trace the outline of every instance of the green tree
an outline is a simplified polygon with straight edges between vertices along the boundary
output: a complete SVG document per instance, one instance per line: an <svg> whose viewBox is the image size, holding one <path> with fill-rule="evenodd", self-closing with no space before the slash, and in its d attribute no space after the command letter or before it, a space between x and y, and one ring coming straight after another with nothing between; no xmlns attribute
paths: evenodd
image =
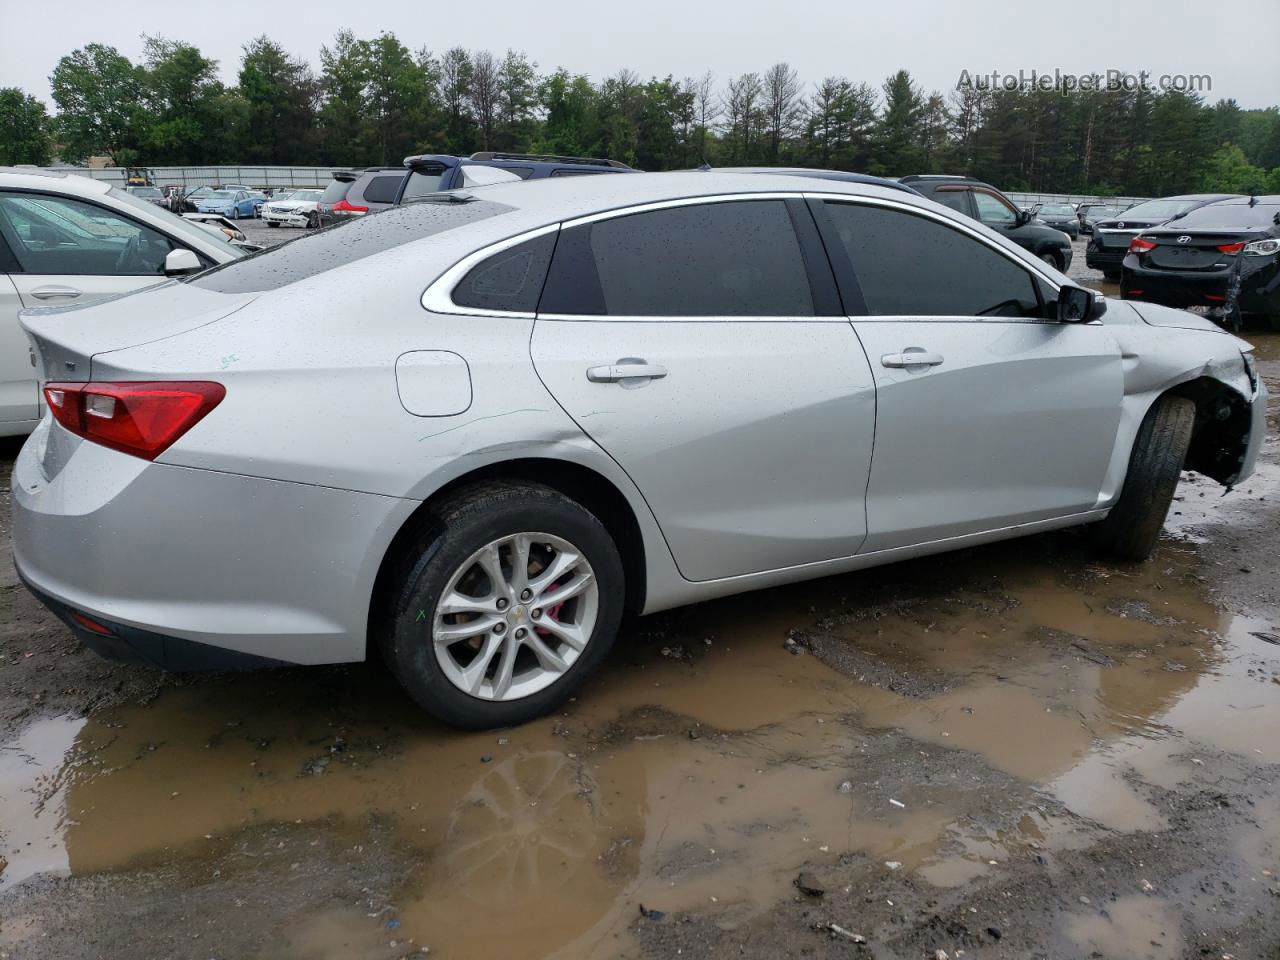
<svg viewBox="0 0 1280 960"><path fill-rule="evenodd" d="M79 163L92 155L106 154L117 165L127 165L136 159L149 134L149 116L144 103L145 80L144 73L113 47L94 43L76 50L60 59L51 76L52 97L59 110L56 125L63 159Z"/></svg>
<svg viewBox="0 0 1280 960"><path fill-rule="evenodd" d="M414 57L392 32L384 32L376 39L363 44L365 87L363 99L364 109L371 125L372 145L369 155L379 164L399 163L406 155L413 153L428 125L428 118L434 103L434 91L428 89L428 75L423 63ZM424 59L430 61L429 54Z"/></svg>
<svg viewBox="0 0 1280 960"><path fill-rule="evenodd" d="M1232 143L1225 143L1215 151L1206 164L1199 187L1205 192L1259 194L1268 192L1268 175L1265 170L1249 163L1242 149Z"/></svg>
<svg viewBox="0 0 1280 960"><path fill-rule="evenodd" d="M43 103L16 87L0 88L0 165L30 164L45 165L49 163L51 153L50 122Z"/></svg>
<svg viewBox="0 0 1280 960"><path fill-rule="evenodd" d="M537 105L538 87L536 67L523 52L508 50L498 67L497 78L497 108L496 149L516 152L527 152L536 134L535 109Z"/></svg>
<svg viewBox="0 0 1280 960"><path fill-rule="evenodd" d="M367 80L367 62L364 43L356 39L350 30L341 30L336 35L332 47L322 46L320 54L322 69L320 84L324 95L324 102L319 113L322 155L335 165L354 166L367 162L367 143L370 133L364 108L364 91Z"/></svg>
<svg viewBox="0 0 1280 960"><path fill-rule="evenodd" d="M885 107L876 130L871 167L873 173L888 175L902 175L920 171L924 162L924 152L922 148L925 106L924 98L906 70L900 70L883 82L882 90L885 100Z"/></svg>
<svg viewBox="0 0 1280 960"><path fill-rule="evenodd" d="M600 124L599 115L599 95L585 75L571 75L562 67L541 81L538 94L538 101L544 116L540 138L536 141L535 148L538 152L560 155L581 156L592 155L599 151Z"/></svg>
<svg viewBox="0 0 1280 960"><path fill-rule="evenodd" d="M318 84L306 62L289 55L280 44L262 34L245 45L238 78L238 91L245 104L245 122L240 138L242 157L245 161L277 165L309 163L316 161Z"/></svg>
<svg viewBox="0 0 1280 960"><path fill-rule="evenodd" d="M182 164L208 163L228 159L220 155L228 142L234 142L229 122L224 110L223 88L217 77L217 62L203 56L197 48L188 44L156 36L145 38L145 68L143 72L144 97L151 119L144 145L144 159L148 162L168 162Z"/></svg>

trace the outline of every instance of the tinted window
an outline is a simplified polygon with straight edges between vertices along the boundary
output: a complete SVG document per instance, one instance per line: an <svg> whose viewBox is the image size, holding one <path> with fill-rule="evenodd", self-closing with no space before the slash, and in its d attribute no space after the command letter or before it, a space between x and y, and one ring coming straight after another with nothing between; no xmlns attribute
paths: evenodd
<svg viewBox="0 0 1280 960"><path fill-rule="evenodd" d="M1015 212L1004 202L993 195L978 191L973 191L973 195L979 220L985 223L1013 223L1016 218Z"/></svg>
<svg viewBox="0 0 1280 960"><path fill-rule="evenodd" d="M1169 227L1184 228L1225 229L1257 228L1277 225L1280 214L1280 198L1266 197L1250 207L1249 200L1236 200L1213 203L1189 212Z"/></svg>
<svg viewBox="0 0 1280 960"><path fill-rule="evenodd" d="M23 272L35 274L72 275L163 275L165 257L173 246L165 235L104 208L68 197L28 193L0 194L0 230Z"/></svg>
<svg viewBox="0 0 1280 960"><path fill-rule="evenodd" d="M563 231L540 307L541 312L603 314L622 316L814 316L814 303L799 245L786 205L778 200L696 204L619 217Z"/></svg>
<svg viewBox="0 0 1280 960"><path fill-rule="evenodd" d="M575 168L557 168L548 175L554 177L563 177L596 174L604 171L596 170Z"/></svg>
<svg viewBox="0 0 1280 960"><path fill-rule="evenodd" d="M960 231L921 216L870 206L831 202L826 203L833 224L852 263L870 315L915 316L1037 316L1041 313L1030 273L981 242Z"/></svg>
<svg viewBox="0 0 1280 960"><path fill-rule="evenodd" d="M416 168L410 171L401 200L403 202L437 192L441 189L441 182L446 172L446 167L438 166Z"/></svg>
<svg viewBox="0 0 1280 960"><path fill-rule="evenodd" d="M325 189L321 197L321 202L328 204L335 204L344 199L355 181L351 181L334 179Z"/></svg>
<svg viewBox="0 0 1280 960"><path fill-rule="evenodd" d="M534 169L530 167L526 167L508 166L504 165L499 168L515 175L524 180L529 179L534 174Z"/></svg>
<svg viewBox="0 0 1280 960"><path fill-rule="evenodd" d="M188 281L198 287L228 293L258 292L275 289L384 251L396 246L453 229L472 222L510 211L512 207L487 201L474 201L464 204L439 204L428 202L391 208L375 216L363 217L298 238L197 275Z"/></svg>
<svg viewBox="0 0 1280 960"><path fill-rule="evenodd" d="M967 199L968 190L946 189L939 189L932 193L931 198L937 202L966 215L970 215L970 209Z"/></svg>
<svg viewBox="0 0 1280 960"><path fill-rule="evenodd" d="M526 242L493 255L469 271L453 291L452 298L456 305L486 309L533 313L536 309L557 237L553 233Z"/></svg>
<svg viewBox="0 0 1280 960"><path fill-rule="evenodd" d="M401 173L389 176L376 176L364 184L362 196L364 201L375 203L394 203L400 184L404 178Z"/></svg>

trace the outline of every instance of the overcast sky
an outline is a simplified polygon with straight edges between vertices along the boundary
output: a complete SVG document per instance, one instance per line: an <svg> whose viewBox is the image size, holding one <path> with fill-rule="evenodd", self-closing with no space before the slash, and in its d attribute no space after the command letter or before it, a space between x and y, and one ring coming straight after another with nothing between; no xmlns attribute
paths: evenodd
<svg viewBox="0 0 1280 960"><path fill-rule="evenodd" d="M411 48L523 49L544 71L562 66L598 79L626 66L643 76L693 76L712 69L718 80L785 59L809 82L833 74L876 83L905 66L928 91L953 89L963 69L973 74L1059 69L1071 73L1149 70L1155 79L1162 74L1210 74L1213 83L1206 100L1233 97L1245 108L1280 104L1280 0L1162 0L1144 3L1086 0L1064 3L1017 0L811 0L796 4L751 0L560 0L550 3L527 0L462 0L448 4L386 0L362 4L346 0L243 0L191 3L168 0L63 0L47 4L25 0L0 0L0 86L18 86L48 101L48 77L60 56L93 41L114 45L133 60L140 58L143 32L191 42L220 62L224 82L234 83L243 42L263 32L318 67L318 50L343 26L366 38L389 29Z"/></svg>

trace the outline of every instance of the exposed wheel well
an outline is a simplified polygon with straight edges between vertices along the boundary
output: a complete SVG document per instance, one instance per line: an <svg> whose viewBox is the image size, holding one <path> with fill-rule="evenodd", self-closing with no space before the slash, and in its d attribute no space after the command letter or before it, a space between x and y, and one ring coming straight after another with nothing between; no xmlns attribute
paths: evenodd
<svg viewBox="0 0 1280 960"><path fill-rule="evenodd" d="M383 558L376 577L370 604L367 637L372 641L381 625L380 618L387 609L387 596L410 547L439 523L437 509L443 501L464 494L468 487L495 479L527 481L550 487L579 503L599 519L618 546L626 579L624 605L628 611L637 612L643 607L646 589L644 545L639 523L626 498L611 481L589 468L571 462L537 458L525 458L486 466L460 476L437 491L419 506L397 532Z"/></svg>
<svg viewBox="0 0 1280 960"><path fill-rule="evenodd" d="M1238 476L1246 454L1251 427L1251 411L1248 401L1236 391L1219 381L1208 377L1203 377L1175 386L1164 394L1187 397L1196 404L1196 419L1185 468L1201 473L1225 485L1231 485Z"/></svg>

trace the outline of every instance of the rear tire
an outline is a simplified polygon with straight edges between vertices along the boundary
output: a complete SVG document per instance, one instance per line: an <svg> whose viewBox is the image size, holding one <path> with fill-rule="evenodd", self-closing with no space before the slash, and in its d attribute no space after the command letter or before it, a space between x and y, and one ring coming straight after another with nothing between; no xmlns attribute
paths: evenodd
<svg viewBox="0 0 1280 960"><path fill-rule="evenodd" d="M1116 270L1103 270L1102 272L1106 281L1116 283L1121 279L1121 272Z"/></svg>
<svg viewBox="0 0 1280 960"><path fill-rule="evenodd" d="M1124 484L1119 497L1107 518L1097 525L1094 532L1094 543L1098 549L1116 558L1135 561L1146 560L1157 542L1182 470L1190 443L1195 420L1195 403L1185 397L1164 397L1156 402L1143 420L1134 443Z"/></svg>
<svg viewBox="0 0 1280 960"><path fill-rule="evenodd" d="M404 550L398 576L389 588L378 642L394 676L422 708L449 725L472 730L519 725L562 705L605 658L614 641L623 610L624 571L617 547L600 521L586 509L548 486L499 480L469 489L440 507L438 522ZM557 557L576 557L580 562L545 585L538 583ZM575 647L544 626L550 619L560 628L581 626L579 646ZM539 598L564 593L582 579L588 583L574 598L537 607ZM496 583L478 556L494 548L502 580ZM517 576L516 552L511 544L517 537L527 541L524 577ZM504 684L499 680L508 646L512 650ZM475 634L459 633L457 628L481 624ZM452 608L468 610L458 614L440 606L446 596ZM519 587L531 586L532 600L525 601ZM442 643L443 631L451 629L456 638Z"/></svg>

